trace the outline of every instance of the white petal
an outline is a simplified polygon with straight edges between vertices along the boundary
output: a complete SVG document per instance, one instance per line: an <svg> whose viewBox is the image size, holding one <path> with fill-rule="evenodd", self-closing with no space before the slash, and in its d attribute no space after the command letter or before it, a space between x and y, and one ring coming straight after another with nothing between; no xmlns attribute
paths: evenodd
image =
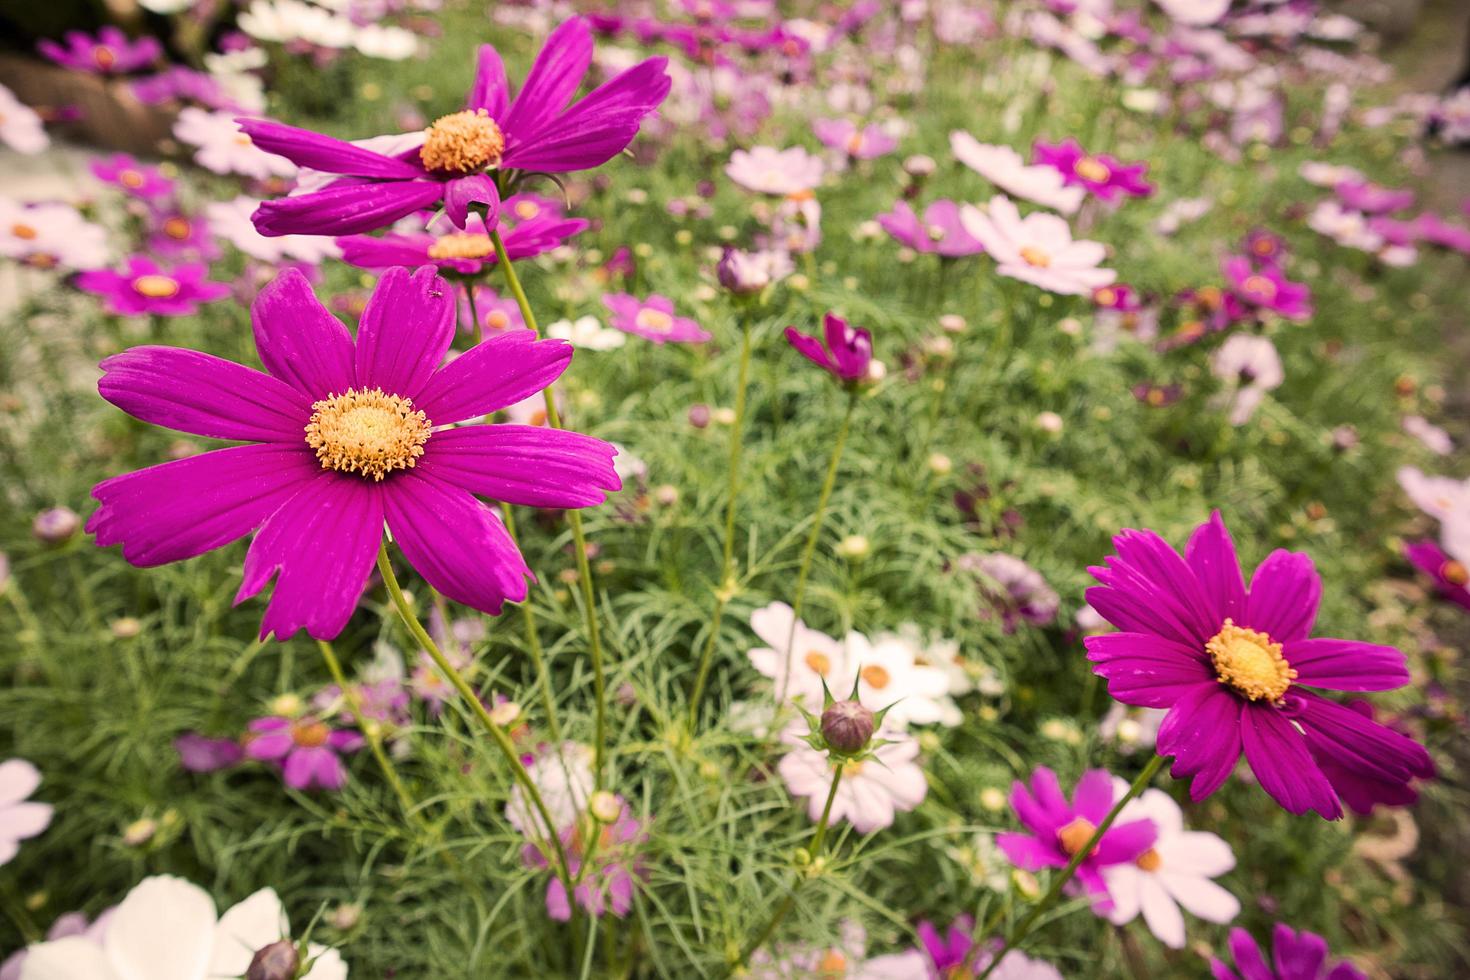
<svg viewBox="0 0 1470 980"><path fill-rule="evenodd" d="M1155 846L1162 860L1162 869L1167 872L1201 875L1207 877L1216 877L1234 868L1235 858L1229 845L1217 835L1206 832L1184 832L1175 836L1160 840Z"/></svg>
<svg viewBox="0 0 1470 980"><path fill-rule="evenodd" d="M312 964L311 969L303 976L301 980L346 980L348 973L348 966L342 959L338 951L334 949L328 949L312 943L307 950Z"/></svg>
<svg viewBox="0 0 1470 980"><path fill-rule="evenodd" d="M202 980L208 964L216 920L215 906L210 896L197 886L177 877L155 876L146 879L134 888L117 908L104 941L107 957L120 980Z"/></svg>
<svg viewBox="0 0 1470 980"><path fill-rule="evenodd" d="M0 807L0 837L15 840L21 840L36 836L46 829L52 819L53 809L50 804L24 802Z"/></svg>
<svg viewBox="0 0 1470 980"><path fill-rule="evenodd" d="M0 765L0 805L21 801L28 798L40 784L41 776L34 764L22 759L10 759Z"/></svg>
<svg viewBox="0 0 1470 980"><path fill-rule="evenodd" d="M246 972L255 953L262 948L288 935L289 929L285 912L278 896L272 888L263 888L227 910L220 919L214 931L213 948L209 964L209 975L224 977L238 977Z"/></svg>
<svg viewBox="0 0 1470 980"><path fill-rule="evenodd" d="M1235 896L1216 883L1207 878L1162 872L1160 876L1161 881L1175 899L1191 914L1208 921L1222 924L1232 921L1240 912L1240 904Z"/></svg>
<svg viewBox="0 0 1470 980"><path fill-rule="evenodd" d="M115 980L116 975L109 965L101 947L85 938L75 936L31 946L21 970L18 980Z"/></svg>
<svg viewBox="0 0 1470 980"><path fill-rule="evenodd" d="M1155 876L1147 875L1142 877L1141 904L1144 919L1150 930L1161 942L1174 949L1183 948L1185 941L1185 923L1178 906Z"/></svg>
<svg viewBox="0 0 1470 980"><path fill-rule="evenodd" d="M1142 880L1144 873L1133 864L1114 865L1103 870L1104 879L1114 906L1107 916L1114 925L1123 925L1137 917L1140 910Z"/></svg>

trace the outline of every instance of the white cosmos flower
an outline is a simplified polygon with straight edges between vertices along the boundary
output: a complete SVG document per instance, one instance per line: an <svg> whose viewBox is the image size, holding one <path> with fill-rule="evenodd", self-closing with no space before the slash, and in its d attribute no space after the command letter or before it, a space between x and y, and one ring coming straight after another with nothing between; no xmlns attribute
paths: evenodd
<svg viewBox="0 0 1470 980"><path fill-rule="evenodd" d="M824 172L824 165L821 159L799 146L781 150L768 146L758 146L748 150L735 150L726 168L726 173L732 181L752 191L775 195L805 194L814 190L821 182Z"/></svg>
<svg viewBox="0 0 1470 980"><path fill-rule="evenodd" d="M777 696L794 701L799 699L810 711L821 707L823 680L835 697L844 697L850 690L853 678L847 669L847 650L841 642L798 621L792 631L793 609L785 603L776 602L751 613L751 627L766 646L752 649L748 655L755 669L772 680Z"/></svg>
<svg viewBox="0 0 1470 980"><path fill-rule="evenodd" d="M1116 280L1116 271L1098 267L1107 255L1104 246L1092 240L1073 240L1068 223L1059 216L1043 212L1034 212L1022 218L1015 204L1002 194L991 199L985 212L971 204L963 205L960 216L962 227L985 246L985 250L997 263L997 273L1033 284L1048 291L1065 295L1085 295Z"/></svg>
<svg viewBox="0 0 1470 980"><path fill-rule="evenodd" d="M1280 386L1284 381L1284 370L1278 353L1270 338L1239 333L1231 335L1212 357L1211 365L1213 373L1227 385L1230 408L1229 423L1237 426L1245 424L1268 392Z"/></svg>
<svg viewBox="0 0 1470 980"><path fill-rule="evenodd" d="M1413 503L1430 516L1440 521L1446 521L1457 513L1470 519L1470 480L1461 480L1450 477L1427 475L1416 467L1404 466L1397 471L1397 481Z"/></svg>
<svg viewBox="0 0 1470 980"><path fill-rule="evenodd" d="M295 235L268 237L261 235L256 229L250 217L261 202L243 195L228 201L213 201L204 206L211 231L244 253L263 262L278 263L288 258L316 265L324 259L341 255L331 236Z"/></svg>
<svg viewBox="0 0 1470 980"><path fill-rule="evenodd" d="M236 113L225 111L212 113L191 105L181 110L173 129L173 135L180 141L197 148L194 159L200 166L220 174L234 173L262 181L273 176L292 177L297 173L295 165L285 158L262 150L255 146L247 135L241 132L235 120Z"/></svg>
<svg viewBox="0 0 1470 980"><path fill-rule="evenodd" d="M917 664L918 648L895 634L871 640L853 631L847 638L847 676L839 678L840 689L833 689L833 696L842 699L851 692L853 671L858 677L858 700L876 710L889 708L884 720L886 726L902 730L910 724L958 723L958 712L949 696L950 676L938 667Z"/></svg>
<svg viewBox="0 0 1470 980"><path fill-rule="evenodd" d="M1222 18L1231 5L1232 0L1155 0L1155 2L1173 22L1195 27L1202 27L1214 24Z"/></svg>
<svg viewBox="0 0 1470 980"><path fill-rule="evenodd" d="M833 803L829 821L834 824L844 819L862 834L891 826L897 812L915 809L927 794L927 785L922 768L915 762L920 747L913 737L884 728L875 738L888 740L874 751L875 758L846 763ZM778 762L778 771L790 793L807 798L809 816L814 822L819 820L830 789L833 772L828 753L814 749L801 740L807 723L798 721L782 737L793 748Z"/></svg>
<svg viewBox="0 0 1470 980"><path fill-rule="evenodd" d="M352 44L358 52L366 56L387 60L405 60L418 52L418 37L410 31L399 27L368 24L356 28Z"/></svg>
<svg viewBox="0 0 1470 980"><path fill-rule="evenodd" d="M39 116L31 109L19 101L7 87L0 85L0 142L19 153L29 155L40 153L50 145L50 139Z"/></svg>
<svg viewBox="0 0 1470 980"><path fill-rule="evenodd" d="M0 255L38 269L84 270L103 267L110 262L112 254L106 229L87 220L72 206L58 202L41 203L28 206L12 199L0 197Z"/></svg>
<svg viewBox="0 0 1470 980"><path fill-rule="evenodd" d="M99 939L87 933L31 946L21 967L20 980L210 980L243 976L257 950L289 936L289 923L278 896L270 887L256 892L217 919L214 901L203 889L183 879L165 875L147 878L134 887L109 917ZM312 967L302 980L345 980L349 970L336 951L312 944L309 949Z"/></svg>
<svg viewBox="0 0 1470 980"><path fill-rule="evenodd" d="M593 753L590 747L579 743L564 742L558 752L553 748L542 752L527 768L527 773L539 793L557 832L572 824L586 808L594 783L592 771ZM538 809L526 801L521 785L517 784L512 789L505 811L506 820L530 840L544 840L550 838Z"/></svg>
<svg viewBox="0 0 1470 980"><path fill-rule="evenodd" d="M1065 187L1063 175L1057 168L1044 165L1027 165L1017 151L1007 146L981 143L967 132L957 130L950 134L951 149L957 159L999 188L1018 197L1067 214L1072 214L1078 209L1086 193L1085 187Z"/></svg>
<svg viewBox="0 0 1470 980"><path fill-rule="evenodd" d="M1166 792L1151 788L1124 807L1118 818L1119 823L1147 818L1155 823L1158 835L1152 848L1136 861L1104 868L1102 872L1114 906L1107 916L1115 925L1123 925L1142 913L1149 930L1162 942L1176 950L1185 946L1185 923L1179 907L1204 920L1221 924L1231 922L1241 910L1238 899L1212 880L1235 866L1233 851L1220 837L1210 833L1184 830L1182 810ZM1114 779L1114 800L1128 791L1126 780Z"/></svg>
<svg viewBox="0 0 1470 980"><path fill-rule="evenodd" d="M598 351L604 351L622 347L626 343L627 335L621 331L607 327L594 316L588 315L574 320L560 320L549 325L546 329L547 336L568 341L575 347Z"/></svg>

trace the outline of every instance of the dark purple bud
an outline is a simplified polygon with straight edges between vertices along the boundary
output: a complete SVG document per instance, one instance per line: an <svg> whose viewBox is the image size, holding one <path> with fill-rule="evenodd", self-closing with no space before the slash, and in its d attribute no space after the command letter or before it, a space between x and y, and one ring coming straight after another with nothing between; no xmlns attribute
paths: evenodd
<svg viewBox="0 0 1470 980"><path fill-rule="evenodd" d="M846 700L833 703L821 714L820 729L826 744L831 751L844 755L854 755L862 751L868 744L874 732L875 720L873 712L856 701Z"/></svg>
<svg viewBox="0 0 1470 980"><path fill-rule="evenodd" d="M256 952L246 972L244 980L295 980L299 964L299 958L295 947L288 939L282 939L263 948Z"/></svg>

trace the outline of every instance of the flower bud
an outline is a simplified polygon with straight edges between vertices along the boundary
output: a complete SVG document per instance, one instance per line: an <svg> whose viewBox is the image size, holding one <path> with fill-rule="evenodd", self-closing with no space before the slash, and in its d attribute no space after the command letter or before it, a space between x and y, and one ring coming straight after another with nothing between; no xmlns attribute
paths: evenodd
<svg viewBox="0 0 1470 980"><path fill-rule="evenodd" d="M704 429L710 424L711 418L711 411L708 405L702 404L694 404L689 410L688 415L688 419L691 426L697 429Z"/></svg>
<svg viewBox="0 0 1470 980"><path fill-rule="evenodd" d="M842 755L856 755L868 745L875 728L874 713L854 700L837 701L825 709L820 718L820 729L824 740L829 750Z"/></svg>
<svg viewBox="0 0 1470 980"><path fill-rule="evenodd" d="M123 843L129 847L140 847L151 841L158 829L157 821L147 818L140 818L127 826L124 830L122 837Z"/></svg>
<svg viewBox="0 0 1470 980"><path fill-rule="evenodd" d="M732 248L726 248L716 267L716 277L721 286L739 296L755 295L771 283L771 276L761 263L748 254Z"/></svg>
<svg viewBox="0 0 1470 980"><path fill-rule="evenodd" d="M62 506L58 506L40 512L34 520L32 528L33 535L45 544L61 544L77 533L81 526L81 519L72 509Z"/></svg>
<svg viewBox="0 0 1470 980"><path fill-rule="evenodd" d="M870 540L866 536L859 534L853 534L843 538L836 547L836 553L841 557L851 560L859 560L867 556L871 550Z"/></svg>
<svg viewBox="0 0 1470 980"><path fill-rule="evenodd" d="M589 800L588 809L592 816L599 822L605 824L615 823L622 814L622 803L617 796L605 789L594 793Z"/></svg>
<svg viewBox="0 0 1470 980"><path fill-rule="evenodd" d="M251 961L245 975L245 980L294 980L299 966L299 959L295 946L287 939L281 939L257 951Z"/></svg>

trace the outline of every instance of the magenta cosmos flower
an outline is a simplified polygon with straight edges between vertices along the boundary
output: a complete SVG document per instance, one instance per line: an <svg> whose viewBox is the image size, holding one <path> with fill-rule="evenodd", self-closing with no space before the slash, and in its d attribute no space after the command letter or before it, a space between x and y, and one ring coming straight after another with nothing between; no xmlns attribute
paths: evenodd
<svg viewBox="0 0 1470 980"><path fill-rule="evenodd" d="M1094 196L1108 203L1114 203L1124 197L1146 197L1153 193L1154 187L1143 178L1149 165L1144 162L1124 163L1107 154L1088 154L1075 139L1070 138L1054 144L1037 140L1033 147L1033 162L1055 168L1062 175L1064 186L1082 186Z"/></svg>
<svg viewBox="0 0 1470 980"><path fill-rule="evenodd" d="M129 195L147 200L165 199L172 195L175 183L162 175L158 168L141 163L127 154L116 154L111 157L93 162L90 168L93 175L100 180L121 189Z"/></svg>
<svg viewBox="0 0 1470 980"><path fill-rule="evenodd" d="M1298 932L1279 922L1273 930L1273 946L1271 962L1267 962L1259 946L1247 931L1238 927L1230 930L1229 943L1234 968L1219 958L1211 960L1212 973L1216 980L1367 980L1366 975L1349 962L1341 961L1328 970L1328 945L1323 937L1307 931Z"/></svg>
<svg viewBox="0 0 1470 980"><path fill-rule="evenodd" d="M342 789L348 779L338 753L354 752L365 742L359 732L343 729L334 730L326 722L308 717L294 719L281 716L270 716L250 722L245 754L254 760L276 762L281 765L284 783L293 789L304 790L316 787L333 791Z"/></svg>
<svg viewBox="0 0 1470 980"><path fill-rule="evenodd" d="M1223 262L1222 270L1228 282L1227 307L1232 318L1238 319L1267 310L1290 320L1304 320L1312 316L1311 292L1307 285L1289 281L1277 266L1266 264L1255 266L1246 256L1233 256Z"/></svg>
<svg viewBox="0 0 1470 980"><path fill-rule="evenodd" d="M864 380L868 377L872 363L872 337L866 329L852 326L845 320L829 312L823 319L825 346L822 339L799 332L795 327L788 327L785 332L788 341L802 356L826 370L840 381L854 383Z"/></svg>
<svg viewBox="0 0 1470 980"><path fill-rule="evenodd" d="M245 559L237 602L257 594L280 572L260 632L283 640L302 628L318 639L331 639L346 625L369 578L385 522L406 558L434 588L452 600L496 615L504 602L524 599L530 570L498 518L475 494L514 504L551 508L591 507L619 486L609 444L574 432L509 425L452 427L516 403L553 383L573 357L570 345L522 331L499 334L442 365L455 331L454 294L433 269L394 269L382 277L361 315L356 341L313 295L305 275L290 269L261 291L252 308L255 340L267 374L200 352L155 346L135 348L104 360L99 390L105 399L142 420L194 434L251 443L177 460L105 481L92 490L101 505L87 525L102 546L122 544L125 559L142 567L190 558L258 530Z"/></svg>
<svg viewBox="0 0 1470 980"><path fill-rule="evenodd" d="M1404 545L1404 552L1409 561L1432 578L1437 591L1446 599L1470 611L1470 570L1462 563L1453 559L1432 541L1421 541Z"/></svg>
<svg viewBox="0 0 1470 980"><path fill-rule="evenodd" d="M843 153L852 159L861 160L873 159L890 153L897 147L898 141L887 134L877 123L860 127L855 122L844 119L817 119L812 122L813 131L819 140L829 148Z"/></svg>
<svg viewBox="0 0 1470 980"><path fill-rule="evenodd" d="M84 272L76 276L76 285L85 291L98 295L109 312L124 316L145 315L176 316L194 314L201 304L215 301L229 295L230 285L207 280L208 268L202 264L186 264L164 269L145 256L131 256L122 272L99 268Z"/></svg>
<svg viewBox="0 0 1470 980"><path fill-rule="evenodd" d="M1046 867L1065 868L1090 840L1114 804L1113 776L1103 769L1088 770L1078 781L1070 804L1063 793L1053 770L1039 767L1031 775L1030 790L1018 780L1013 785L1010 801L1018 819L1031 833L1008 832L997 835L996 844L1012 863L1030 872ZM1113 824L1077 868L1074 879L1093 895L1106 900L1108 894L1101 868L1136 860L1152 846L1158 830L1149 818Z"/></svg>
<svg viewBox="0 0 1470 980"><path fill-rule="evenodd" d="M616 795L617 817L606 824L586 815L560 833L561 842L567 852L572 875L579 881L574 890L576 904L595 919L609 912L621 919L631 912L637 880L647 876L639 849L649 838L643 822L634 817L626 801ZM568 921L572 915L565 885L558 876L548 883L545 901L548 915L556 921ZM540 846L528 842L523 849L523 862L529 867L544 869L550 865ZM589 861L587 869L583 871L583 863ZM595 848L591 836L596 835Z"/></svg>
<svg viewBox="0 0 1470 980"><path fill-rule="evenodd" d="M1088 656L1116 699L1130 705L1170 710L1158 733L1157 752L1174 757L1173 776L1192 777L1191 798L1201 800L1223 785L1242 752L1262 787L1287 810L1297 815L1312 810L1331 820L1342 816L1339 797L1381 790L1380 801L1390 803L1411 779L1431 777L1434 768L1425 749L1412 740L1306 688L1358 691L1393 690L1410 681L1403 654L1393 647L1333 638L1310 638L1321 594L1322 582L1307 555L1278 550L1268 556L1245 586L1233 543L1218 511L1190 537L1183 558L1154 532L1127 530L1113 540L1118 554L1107 558L1107 567L1089 569L1101 585L1087 590L1086 601L1122 633L1085 638Z"/></svg>
<svg viewBox="0 0 1470 980"><path fill-rule="evenodd" d="M378 237L363 235L342 236L335 240L345 262L366 269L383 269L398 265L414 267L430 263L447 272L473 276L497 262L492 240L481 219L475 215L470 217L463 230L450 230L443 234L417 233L391 233ZM554 211L537 206L537 217L524 221L502 222L504 247L512 260L533 257L556 248L589 226L587 220L564 218ZM501 218L518 203L517 198L510 198Z"/></svg>
<svg viewBox="0 0 1470 980"><path fill-rule="evenodd" d="M979 254L985 251L983 244L966 230L961 222L959 205L950 200L936 200L925 209L922 222L907 201L897 201L892 211L878 215L876 220L894 239L918 252L936 254L948 258Z"/></svg>
<svg viewBox="0 0 1470 980"><path fill-rule="evenodd" d="M668 342L681 343L702 343L712 337L691 318L675 316L673 299L653 293L644 301L625 293L603 295L603 302L612 314L610 322L613 327L626 333L637 335L660 345Z"/></svg>
<svg viewBox="0 0 1470 980"><path fill-rule="evenodd" d="M126 74L148 66L158 60L162 53L162 47L154 37L143 37L134 42L121 30L112 26L105 26L94 36L78 31L67 32L64 36L65 45L49 40L42 40L36 45L41 54L53 62L71 70L94 74Z"/></svg>
<svg viewBox="0 0 1470 980"><path fill-rule="evenodd" d="M415 211L442 203L454 225L464 228L471 202L486 206L492 223L500 204L500 193L526 172L559 173L594 168L621 152L635 137L643 119L660 105L671 87L664 56L646 59L569 105L591 64L593 44L587 21L577 16L560 25L548 38L513 102L500 56L491 45L480 46L478 72L464 110L441 117L424 131L422 141L397 155L387 155L320 134L266 120L242 119L239 126L257 146L313 170L340 176L322 189L263 203L253 218L261 234L352 234L381 228Z"/></svg>

